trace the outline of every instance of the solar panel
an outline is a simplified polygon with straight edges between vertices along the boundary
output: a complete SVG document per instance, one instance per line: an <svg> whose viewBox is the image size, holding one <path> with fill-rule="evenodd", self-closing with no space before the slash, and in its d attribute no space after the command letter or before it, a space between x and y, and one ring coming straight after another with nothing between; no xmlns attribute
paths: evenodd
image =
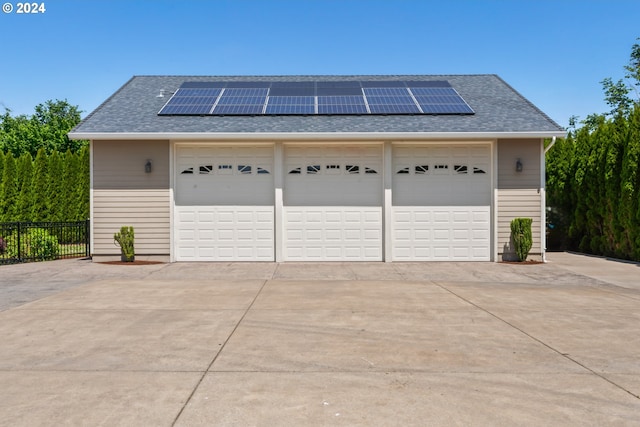
<svg viewBox="0 0 640 427"><path fill-rule="evenodd" d="M413 87L409 89L413 94L416 100L425 114L473 114L474 112L471 108L452 87L432 87L428 88L424 87Z"/></svg>
<svg viewBox="0 0 640 427"><path fill-rule="evenodd" d="M295 115L308 115L315 114L315 105L267 105L265 112L265 114Z"/></svg>
<svg viewBox="0 0 640 427"><path fill-rule="evenodd" d="M218 101L213 110L213 114L225 114L242 115L261 114L263 111L269 88L249 87L239 88L235 87L231 88L228 86L220 96Z"/></svg>
<svg viewBox="0 0 640 427"><path fill-rule="evenodd" d="M368 112L366 104L362 95L357 96L355 95L339 95L337 96L318 96L318 114L367 114Z"/></svg>
<svg viewBox="0 0 640 427"><path fill-rule="evenodd" d="M218 97L221 92L221 88L179 88L171 99L165 105L162 109L159 114L164 115L198 115L209 114Z"/></svg>
<svg viewBox="0 0 640 427"><path fill-rule="evenodd" d="M245 81L227 81L224 87L229 88L270 88L273 82L267 82Z"/></svg>
<svg viewBox="0 0 640 427"><path fill-rule="evenodd" d="M255 115L262 114L263 110L263 105L257 105L220 105L216 106L212 114L215 115Z"/></svg>
<svg viewBox="0 0 640 427"><path fill-rule="evenodd" d="M315 96L269 96L264 114L315 114Z"/></svg>
<svg viewBox="0 0 640 427"><path fill-rule="evenodd" d="M273 82L269 94L271 96L315 96L315 82Z"/></svg>
<svg viewBox="0 0 640 427"><path fill-rule="evenodd" d="M317 81L232 81L208 81L184 82L157 114L162 115L313 115L412 114L474 114L473 110L447 81L360 80L338 81L323 80Z"/></svg>
<svg viewBox="0 0 640 427"><path fill-rule="evenodd" d="M403 81L362 81L360 85L364 88L402 88L406 87L405 82Z"/></svg>
<svg viewBox="0 0 640 427"><path fill-rule="evenodd" d="M451 86L448 81L405 81L406 86L412 88L450 88Z"/></svg>
<svg viewBox="0 0 640 427"><path fill-rule="evenodd" d="M366 96L369 107L372 114L418 114L421 112L411 95L405 87L386 87L384 88L367 88L363 89Z"/></svg>
<svg viewBox="0 0 640 427"><path fill-rule="evenodd" d="M316 95L321 96L349 96L353 95L358 96L362 96L361 82L357 81L320 81L316 83Z"/></svg>

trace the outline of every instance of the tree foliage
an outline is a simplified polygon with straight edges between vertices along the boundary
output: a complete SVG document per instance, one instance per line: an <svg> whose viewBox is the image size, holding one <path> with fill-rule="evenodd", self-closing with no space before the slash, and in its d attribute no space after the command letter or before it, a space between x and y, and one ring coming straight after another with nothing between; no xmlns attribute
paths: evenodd
<svg viewBox="0 0 640 427"><path fill-rule="evenodd" d="M30 221L31 217L31 207L33 203L32 192L33 170L33 159L29 153L25 153L18 159L18 179L19 195L16 208L15 220L20 221Z"/></svg>
<svg viewBox="0 0 640 427"><path fill-rule="evenodd" d="M511 236L513 240L514 248L519 261L522 262L526 260L530 250L531 250L533 240L532 237L532 218L515 218L510 222Z"/></svg>
<svg viewBox="0 0 640 427"><path fill-rule="evenodd" d="M75 197L74 205L76 210L75 213L75 219L80 220L89 218L90 212L90 151L89 146L84 146L78 154L78 162L77 185L74 191Z"/></svg>
<svg viewBox="0 0 640 427"><path fill-rule="evenodd" d="M64 206L63 169L62 161L57 151L54 151L48 158L48 174L50 178L48 182L48 186L46 196L47 215L45 219L48 221L54 222L63 221L66 215L58 206Z"/></svg>
<svg viewBox="0 0 640 427"><path fill-rule="evenodd" d="M77 106L73 106L65 100L50 100L36 106L34 114L30 116L26 115L12 116L10 109L6 109L4 114L0 116L0 151L5 153L10 152L13 156L18 157L28 151L34 158L40 148L44 149L47 154L57 151L65 153L69 148L74 153L86 145L88 141L71 141L66 134L81 121L81 113Z"/></svg>
<svg viewBox="0 0 640 427"><path fill-rule="evenodd" d="M606 101L613 108L608 114L592 114L584 121L581 128L571 130L567 138L557 142L547 155L547 205L551 207L550 218L555 227L550 236L549 243L562 247L597 254L629 259L640 260L640 175L637 170L640 165L640 103L637 96L633 99L634 87L640 86L640 44L635 44L632 49L629 65L625 66L627 81L621 79L615 84L612 79L602 80Z"/></svg>
<svg viewBox="0 0 640 427"><path fill-rule="evenodd" d="M7 222L11 221L15 218L16 208L19 193L17 176L16 163L13 156L5 156L1 187L2 193L2 198L0 201L0 222Z"/></svg>
<svg viewBox="0 0 640 427"><path fill-rule="evenodd" d="M89 214L89 154L87 141L71 141L67 136L68 132L81 121L79 108L71 105L66 101L51 100L36 106L33 115L12 116L8 108L0 118L0 222L29 221L72 221L86 219Z"/></svg>
<svg viewBox="0 0 640 427"><path fill-rule="evenodd" d="M74 154L69 149L64 155L57 152L47 155L43 149L39 150L34 160L29 153L24 153L20 158L14 158L10 153L2 156L5 165L0 186L0 222L77 221L87 219L89 215L89 148L85 148Z"/></svg>

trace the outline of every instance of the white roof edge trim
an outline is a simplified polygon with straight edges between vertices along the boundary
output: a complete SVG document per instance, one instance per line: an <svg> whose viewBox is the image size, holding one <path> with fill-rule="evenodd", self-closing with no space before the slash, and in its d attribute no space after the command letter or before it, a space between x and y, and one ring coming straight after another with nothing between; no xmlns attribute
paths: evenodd
<svg viewBox="0 0 640 427"><path fill-rule="evenodd" d="M176 133L158 132L125 133L87 132L72 132L67 135L72 140L86 139L91 140L151 140L220 141L339 141L401 140L447 139L485 139L508 138L548 138L557 137L564 138L568 134L564 131L528 131L526 132L351 132L317 133L294 132L286 133L233 133L201 132L197 133L181 132Z"/></svg>

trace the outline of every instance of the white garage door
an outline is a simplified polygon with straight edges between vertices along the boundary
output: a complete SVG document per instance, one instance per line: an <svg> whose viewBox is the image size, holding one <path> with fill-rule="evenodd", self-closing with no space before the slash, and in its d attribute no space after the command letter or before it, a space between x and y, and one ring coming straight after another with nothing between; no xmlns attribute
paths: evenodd
<svg viewBox="0 0 640 427"><path fill-rule="evenodd" d="M378 146L327 147L287 147L285 151L285 171L283 219L284 225L284 259L291 261L382 261L382 148Z"/></svg>
<svg viewBox="0 0 640 427"><path fill-rule="evenodd" d="M491 151L489 145L470 145L449 147L441 146L418 147L412 146L395 146L393 162L392 259L396 261L459 261L490 261L490 218L491 188L490 159Z"/></svg>
<svg viewBox="0 0 640 427"><path fill-rule="evenodd" d="M177 261L274 261L274 202L273 147L223 147L179 146L176 153L175 208L175 252Z"/></svg>

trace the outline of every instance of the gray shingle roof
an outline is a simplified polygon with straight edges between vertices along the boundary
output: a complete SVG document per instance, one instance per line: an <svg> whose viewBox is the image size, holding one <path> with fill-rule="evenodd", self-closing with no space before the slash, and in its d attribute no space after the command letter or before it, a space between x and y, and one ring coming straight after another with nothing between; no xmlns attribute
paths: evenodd
<svg viewBox="0 0 640 427"><path fill-rule="evenodd" d="M87 134L186 133L327 133L370 133L519 133L564 134L561 127L512 88L496 75L393 75L361 76L135 76L87 117L70 133L70 137L81 137ZM474 110L475 115L373 115L351 116L157 116L159 111L169 98L157 98L161 90L172 94L184 81L294 81L317 80L447 80Z"/></svg>

